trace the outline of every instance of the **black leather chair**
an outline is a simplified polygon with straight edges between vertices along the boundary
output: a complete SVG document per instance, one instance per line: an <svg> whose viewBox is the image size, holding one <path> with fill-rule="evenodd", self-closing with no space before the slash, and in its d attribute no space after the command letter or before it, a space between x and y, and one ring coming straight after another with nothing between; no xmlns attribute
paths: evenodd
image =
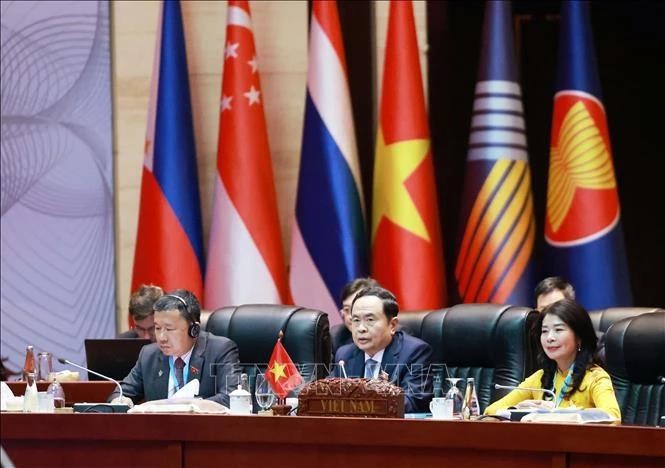
<svg viewBox="0 0 665 468"><path fill-rule="evenodd" d="M535 370L535 351L530 332L539 314L532 309L505 305L481 304L461 304L427 314L423 321L421 338L430 344L433 350L432 362L441 365L434 368L435 394L438 394L436 386L438 381L442 381L444 393L449 387L446 381L446 367L450 377L465 378L473 377L475 381L481 412L492 402L505 395L509 391L495 389L494 384L517 385ZM457 386L464 392L466 380Z"/></svg>
<svg viewBox="0 0 665 468"><path fill-rule="evenodd" d="M589 315L592 321L594 328L599 335L606 333L609 328L615 323L624 319L651 312L663 311L663 309L652 307L615 307L613 308L609 308L589 311Z"/></svg>
<svg viewBox="0 0 665 468"><path fill-rule="evenodd" d="M282 343L293 361L298 367L305 381L317 378L324 378L327 374L331 354L328 316L325 312L293 306L259 304L220 308L210 315L206 324L206 331L216 335L228 337L238 345L242 372L247 373L250 379L250 387L256 373L266 368L281 329L284 333Z"/></svg>
<svg viewBox="0 0 665 468"><path fill-rule="evenodd" d="M398 325L399 329L412 336L422 339L422 331L424 319L432 311L418 311L414 312L400 312L398 315Z"/></svg>
<svg viewBox="0 0 665 468"><path fill-rule="evenodd" d="M609 328L605 337L606 359L606 369L611 376L614 388L621 410L623 424L633 424L658 426L661 417L665 416L665 385L662 380L665 375L665 310L626 318Z"/></svg>

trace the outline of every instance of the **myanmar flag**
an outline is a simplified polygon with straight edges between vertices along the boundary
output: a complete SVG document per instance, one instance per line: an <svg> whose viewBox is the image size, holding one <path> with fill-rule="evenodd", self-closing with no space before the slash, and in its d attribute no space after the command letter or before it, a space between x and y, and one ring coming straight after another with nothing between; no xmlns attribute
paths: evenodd
<svg viewBox="0 0 665 468"><path fill-rule="evenodd" d="M372 231L372 272L377 281L395 294L402 310L413 310L439 308L446 304L447 298L441 237L438 214L437 196L429 133L412 6L411 1L392 1L390 7L379 124L377 137L374 174Z"/></svg>

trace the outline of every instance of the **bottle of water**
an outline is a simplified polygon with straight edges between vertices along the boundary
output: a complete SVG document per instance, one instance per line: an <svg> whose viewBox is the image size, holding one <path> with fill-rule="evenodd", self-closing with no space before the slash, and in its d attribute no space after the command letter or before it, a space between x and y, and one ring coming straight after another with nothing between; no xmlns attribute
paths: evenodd
<svg viewBox="0 0 665 468"><path fill-rule="evenodd" d="M468 378L466 388L464 402L464 406L462 411L464 419L471 419L471 417L477 417L480 415L480 411L478 399L477 394L475 388L475 378Z"/></svg>
<svg viewBox="0 0 665 468"><path fill-rule="evenodd" d="M38 397L38 392L36 384L36 375L33 371L32 373L27 373L26 378L26 389L24 394L23 405L23 412L38 412L39 408Z"/></svg>
<svg viewBox="0 0 665 468"><path fill-rule="evenodd" d="M27 381L27 375L31 373L36 374L36 368L34 352L33 346L27 346L25 360L23 369L22 374L22 380Z"/></svg>
<svg viewBox="0 0 665 468"><path fill-rule="evenodd" d="M54 401L54 408L64 408L66 399L65 400L65 395L64 390L62 386L58 381L54 379L52 383L49 386L47 390L47 394L52 394Z"/></svg>

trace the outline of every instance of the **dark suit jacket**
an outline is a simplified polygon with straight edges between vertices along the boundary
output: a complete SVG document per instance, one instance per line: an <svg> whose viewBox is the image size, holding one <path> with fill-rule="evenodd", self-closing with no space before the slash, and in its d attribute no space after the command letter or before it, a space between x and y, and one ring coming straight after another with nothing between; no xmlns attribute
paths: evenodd
<svg viewBox="0 0 665 468"><path fill-rule="evenodd" d="M387 373L390 381L404 389L405 393L405 412L409 413L429 411L428 405L432 395L432 377L429 371L432 353L431 347L425 342L398 330L389 345L384 352L380 368ZM345 360L345 368L348 377L364 377L365 355L355 344L341 346L335 355L334 363L340 360ZM332 377L341 377L341 371L339 366L333 366Z"/></svg>
<svg viewBox="0 0 665 468"><path fill-rule="evenodd" d="M229 393L237 387L240 374L238 346L228 338L213 335L202 331L197 340L191 355L189 363L188 382L197 378L200 382L199 396L229 406ZM169 363L169 358L161 352L157 343L153 343L142 348L137 362L128 375L121 383L124 395L132 399L135 403L143 400L148 401L168 398L168 385L170 368ZM119 395L117 390L109 397L109 401Z"/></svg>
<svg viewBox="0 0 665 468"><path fill-rule="evenodd" d="M131 329L117 335L117 338L128 339L138 339L138 334L135 330Z"/></svg>

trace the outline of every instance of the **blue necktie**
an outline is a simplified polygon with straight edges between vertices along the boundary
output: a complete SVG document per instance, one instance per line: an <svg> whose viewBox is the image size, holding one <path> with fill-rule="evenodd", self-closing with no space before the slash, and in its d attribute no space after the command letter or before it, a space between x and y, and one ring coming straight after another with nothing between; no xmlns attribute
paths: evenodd
<svg viewBox="0 0 665 468"><path fill-rule="evenodd" d="M378 362L370 358L370 359L366 360L365 363L365 372L364 377L368 379L373 379L374 377L374 372L378 364Z"/></svg>

